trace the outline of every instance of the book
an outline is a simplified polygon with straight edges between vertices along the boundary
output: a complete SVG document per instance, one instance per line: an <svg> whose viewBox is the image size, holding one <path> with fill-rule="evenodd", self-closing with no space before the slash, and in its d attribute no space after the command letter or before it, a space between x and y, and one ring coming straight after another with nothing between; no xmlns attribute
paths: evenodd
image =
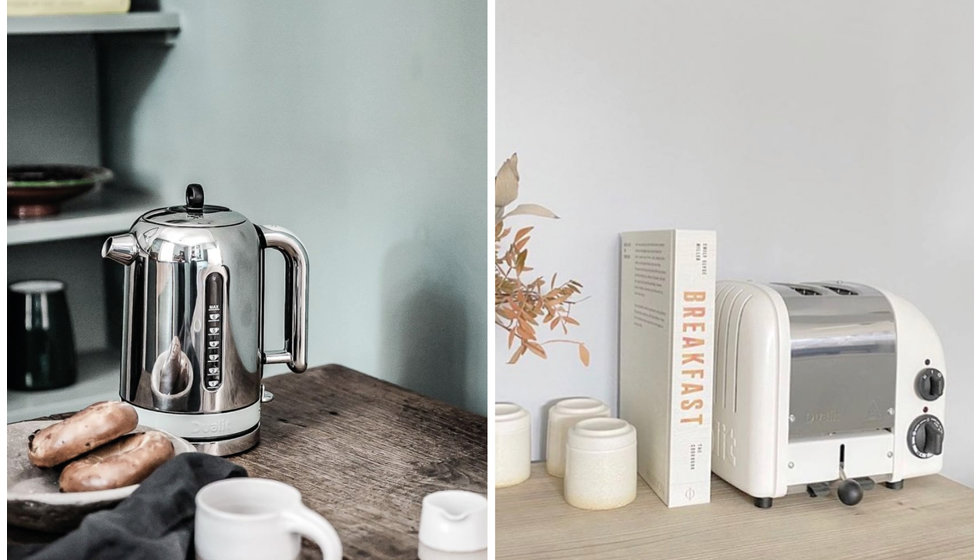
<svg viewBox="0 0 980 560"><path fill-rule="evenodd" d="M98 14L115 14L128 12L130 8L130 0L7 0L7 17L20 16L66 15Z"/></svg>
<svg viewBox="0 0 980 560"><path fill-rule="evenodd" d="M621 250L619 411L621 417L635 426L637 434L637 462L639 474L668 507L709 503L710 496L712 427L711 414L713 372L716 239L714 231L667 230L621 233Z"/></svg>

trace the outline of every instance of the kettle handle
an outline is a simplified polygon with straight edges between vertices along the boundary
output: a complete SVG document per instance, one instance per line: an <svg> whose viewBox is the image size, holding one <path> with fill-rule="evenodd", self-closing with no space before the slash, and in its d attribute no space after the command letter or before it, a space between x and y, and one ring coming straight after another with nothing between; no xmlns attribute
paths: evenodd
<svg viewBox="0 0 980 560"><path fill-rule="evenodd" d="M286 229L275 226L256 226L262 243L262 249L274 249L282 253L286 261L285 274L286 296L284 316L284 330L285 338L283 350L270 352L261 349L260 355L263 364L286 364L292 372L301 373L307 369L307 333L308 321L307 317L308 297L308 260L306 250L298 238Z"/></svg>

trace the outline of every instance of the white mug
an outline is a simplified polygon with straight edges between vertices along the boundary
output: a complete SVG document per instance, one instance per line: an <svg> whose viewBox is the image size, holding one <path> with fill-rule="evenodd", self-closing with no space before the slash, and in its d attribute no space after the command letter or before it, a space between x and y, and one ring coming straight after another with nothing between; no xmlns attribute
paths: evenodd
<svg viewBox="0 0 980 560"><path fill-rule="evenodd" d="M205 485L196 495L196 511L194 529L194 547L197 560L294 560L300 556L301 536L309 538L319 546L324 560L342 560L342 546L338 534L326 519L302 504L300 492L291 486L275 480L242 477L222 480Z"/></svg>

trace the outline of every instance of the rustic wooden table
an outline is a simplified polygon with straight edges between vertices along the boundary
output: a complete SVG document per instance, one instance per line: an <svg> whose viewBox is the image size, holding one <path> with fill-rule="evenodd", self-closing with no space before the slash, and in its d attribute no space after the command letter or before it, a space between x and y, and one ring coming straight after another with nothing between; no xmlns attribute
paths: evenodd
<svg viewBox="0 0 980 560"><path fill-rule="evenodd" d="M496 559L602 558L727 559L791 558L795 560L832 558L946 560L973 557L973 490L940 476L907 479L903 490L893 491L880 486L866 493L862 502L854 507L844 506L833 496L810 498L804 494L775 499L771 510L756 509L751 499L715 476L710 504L668 510L642 479L638 479L637 501L616 511L588 512L567 505L562 498L562 480L546 474L543 464L533 464L531 479L523 484L496 490Z"/></svg>
<svg viewBox="0 0 980 560"><path fill-rule="evenodd" d="M247 468L250 476L277 479L299 488L307 505L331 521L342 540L345 558L416 558L421 499L430 492L448 489L462 489L486 494L487 475L487 419L341 366L330 365L314 368L302 374L289 374L266 379L265 385L276 397L262 407L261 443L257 447L229 459ZM8 541L37 542L45 537L8 527ZM304 540L302 559L321 558L316 546Z"/></svg>

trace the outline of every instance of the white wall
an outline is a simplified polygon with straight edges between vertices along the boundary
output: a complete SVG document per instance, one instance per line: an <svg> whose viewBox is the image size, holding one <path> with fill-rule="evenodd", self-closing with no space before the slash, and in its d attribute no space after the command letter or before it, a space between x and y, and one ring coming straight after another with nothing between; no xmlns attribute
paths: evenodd
<svg viewBox="0 0 980 560"><path fill-rule="evenodd" d="M545 275L555 271L583 282L590 299L576 308L583 326L571 334L588 342L594 360L590 368L579 366L574 348L554 349L546 362L529 355L516 366L506 366L505 340L497 333L496 399L516 401L533 412L536 457L542 457L544 403L558 396L591 395L616 405L618 302L618 232L637 229L709 228L718 230L719 277L770 280L846 279L878 286L909 299L931 319L944 344L948 368L948 419L944 474L972 486L973 468L972 5L965 0L938 3L906 0L627 2L497 0L496 155L499 162L514 151L520 152L521 200L543 203L563 217L559 222L538 222L528 261Z"/></svg>
<svg viewBox="0 0 980 560"><path fill-rule="evenodd" d="M181 203L186 183L202 182L209 203L229 206L258 223L284 225L304 241L310 256L310 364L339 363L477 412L486 413L486 343L486 2L355 0L269 2L230 0L164 0L161 8L181 14L181 30L170 48L141 41L113 48L104 62L105 158L121 179L116 182L159 192L169 204ZM281 280L268 280L267 345L272 349L281 338Z"/></svg>

